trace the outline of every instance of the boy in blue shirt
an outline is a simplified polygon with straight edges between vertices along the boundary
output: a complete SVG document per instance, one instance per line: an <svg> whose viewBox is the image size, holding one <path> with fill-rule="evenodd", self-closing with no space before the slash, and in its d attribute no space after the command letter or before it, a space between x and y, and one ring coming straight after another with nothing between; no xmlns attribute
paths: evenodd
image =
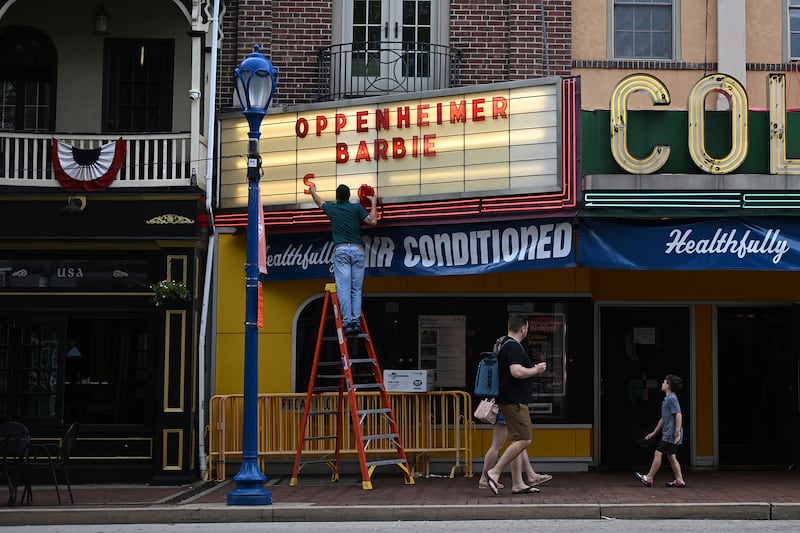
<svg viewBox="0 0 800 533"><path fill-rule="evenodd" d="M645 439L650 440L661 430L662 437L656 450L649 472L645 475L636 472L635 476L644 486L651 487L653 483L653 478L660 468L662 461L662 455L667 455L671 467L675 477L673 481L667 482L664 486L682 488L686 486L677 457L678 448L683 439L682 416L680 405L675 393L682 389L682 378L671 374L666 376L660 389L666 394L661 407L661 418L652 432L646 435Z"/></svg>

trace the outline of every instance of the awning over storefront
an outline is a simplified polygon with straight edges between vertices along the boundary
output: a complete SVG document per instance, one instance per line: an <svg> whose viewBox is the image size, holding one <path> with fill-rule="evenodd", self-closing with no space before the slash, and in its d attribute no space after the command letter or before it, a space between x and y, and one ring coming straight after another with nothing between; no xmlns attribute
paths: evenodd
<svg viewBox="0 0 800 533"><path fill-rule="evenodd" d="M573 228L571 219L544 219L540 220L510 221L464 225L447 225L381 228L365 231L364 236L368 276L429 276L478 274L496 272L543 269L575 266L573 243ZM267 281L332 278L333 248L330 232L317 233L276 234L267 236Z"/></svg>
<svg viewBox="0 0 800 533"><path fill-rule="evenodd" d="M694 220L666 220L648 221L638 220L612 221L597 219L582 219L579 226L578 265L583 267L625 269L682 270L718 270L727 269L750 270L791 270L800 268L800 219L765 218L729 218Z"/></svg>

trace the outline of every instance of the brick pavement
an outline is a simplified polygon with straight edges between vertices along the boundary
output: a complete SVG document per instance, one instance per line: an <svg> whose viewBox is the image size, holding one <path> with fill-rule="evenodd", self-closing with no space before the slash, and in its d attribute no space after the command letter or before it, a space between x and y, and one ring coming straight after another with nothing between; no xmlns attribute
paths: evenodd
<svg viewBox="0 0 800 533"><path fill-rule="evenodd" d="M642 487L630 472L555 473L553 480L541 486L540 494L512 495L507 488L498 496L477 487L477 478L446 477L417 478L415 485L404 485L402 475L378 472L373 477L373 490L363 491L357 475L345 475L337 484L322 476L300 476L298 486L290 488L288 477L276 476L267 482L273 498L273 505L227 506L227 493L235 487L235 482L203 483L178 487L161 487L141 485L76 485L73 490L77 504L69 506L66 491L62 489L64 505L58 506L53 486L34 486L32 506L0 507L0 524L13 525L188 523L385 521L422 520L467 520L561 518L584 519L604 518L663 520L684 519L800 520L800 472L686 472L688 487L684 489L665 488L662 483L670 478L667 471L657 478L658 484L650 488Z"/></svg>
<svg viewBox="0 0 800 533"><path fill-rule="evenodd" d="M466 478L457 474L454 478L439 477L417 478L415 485L404 485L402 476L387 472L373 475L373 490L362 490L359 476L347 475L334 484L326 476L298 476L298 486L290 488L288 477L271 477L267 485L273 496L273 503L304 504L319 506L413 506L436 505L579 504L658 504L767 502L772 503L800 503L800 471L688 471L685 476L688 486L683 489L662 487L671 478L665 469L656 479L656 484L650 488L642 487L629 471L608 471L581 473L555 473L553 480L541 486L538 494L512 495L509 488L501 490L499 497L477 487L477 477ZM74 485L73 490L77 508L113 506L145 507L226 504L227 493L236 485L230 480L219 483L199 483L193 486L170 487L139 485ZM33 488L33 505L18 508L52 507L58 505L53 486L38 485ZM60 487L64 506L70 505L66 487ZM5 501L5 493L0 500Z"/></svg>

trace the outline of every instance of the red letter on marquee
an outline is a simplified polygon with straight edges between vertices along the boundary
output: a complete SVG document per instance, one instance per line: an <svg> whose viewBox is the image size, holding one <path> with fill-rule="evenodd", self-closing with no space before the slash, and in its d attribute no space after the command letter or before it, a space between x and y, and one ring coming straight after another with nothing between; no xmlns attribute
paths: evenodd
<svg viewBox="0 0 800 533"><path fill-rule="evenodd" d="M423 155L427 157L428 156L435 156L436 152L434 144L434 140L436 139L436 134L428 134L423 136Z"/></svg>
<svg viewBox="0 0 800 533"><path fill-rule="evenodd" d="M508 118L506 111L508 107L508 102L504 97L500 96L495 96L492 100L492 115L493 119L497 119L499 117Z"/></svg>
<svg viewBox="0 0 800 533"><path fill-rule="evenodd" d="M374 157L376 161L380 159L387 160L387 156L388 144L386 140L381 138L379 138L374 141Z"/></svg>
<svg viewBox="0 0 800 533"><path fill-rule="evenodd" d="M328 123L327 118L323 115L316 115L316 136L321 136L322 131L327 127Z"/></svg>
<svg viewBox="0 0 800 533"><path fill-rule="evenodd" d="M361 140L358 147L356 156L354 161L357 163L363 160L371 161L368 147L365 140Z"/></svg>
<svg viewBox="0 0 800 533"><path fill-rule="evenodd" d="M406 149L404 143L404 139L400 137L394 137L392 141L393 147L393 159L400 159L404 157L406 153Z"/></svg>
<svg viewBox="0 0 800 533"><path fill-rule="evenodd" d="M314 173L307 173L303 178L303 184L307 186L315 185L313 181L312 180L314 179L315 175ZM310 191L308 189L304 189L304 194L310 194Z"/></svg>
<svg viewBox="0 0 800 533"><path fill-rule="evenodd" d="M301 118L297 120L295 128L296 134L299 138L303 138L307 135L308 131L308 122L306 118Z"/></svg>
<svg viewBox="0 0 800 533"><path fill-rule="evenodd" d="M337 113L335 117L336 122L335 133L338 135L344 128L347 122L346 114Z"/></svg>
<svg viewBox="0 0 800 533"><path fill-rule="evenodd" d="M485 103L485 99L481 98L477 98L472 100L472 115L473 121L484 121L485 119L483 105Z"/></svg>
<svg viewBox="0 0 800 533"><path fill-rule="evenodd" d="M461 100L460 102L450 101L450 123L454 123L458 122L465 123L466 121L466 100Z"/></svg>
<svg viewBox="0 0 800 533"><path fill-rule="evenodd" d="M346 163L349 158L348 147L346 143L336 143L336 160L337 164Z"/></svg>
<svg viewBox="0 0 800 533"><path fill-rule="evenodd" d="M368 131L367 122L368 111L358 111L356 114L356 132L363 133Z"/></svg>

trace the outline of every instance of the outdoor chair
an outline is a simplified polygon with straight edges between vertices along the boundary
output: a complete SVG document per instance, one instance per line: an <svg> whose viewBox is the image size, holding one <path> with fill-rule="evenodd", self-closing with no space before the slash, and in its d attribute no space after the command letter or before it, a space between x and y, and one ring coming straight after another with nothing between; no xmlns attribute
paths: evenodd
<svg viewBox="0 0 800 533"><path fill-rule="evenodd" d="M74 503L68 471L68 464L73 446L77 436L79 424L75 422L68 427L59 445L51 443L33 443L30 447L30 458L28 462L29 469L33 470L37 468L50 470L59 504L61 504L57 471L57 467L61 467L68 490L71 503ZM32 498L31 485L27 483L22 495L21 504L27 495L27 503L31 503Z"/></svg>
<svg viewBox="0 0 800 533"><path fill-rule="evenodd" d="M28 429L24 424L14 421L9 421L0 425L0 472L7 481L9 493L9 506L15 506L17 490L20 482L24 481L26 490L28 489L30 479L29 462L30 434Z"/></svg>

